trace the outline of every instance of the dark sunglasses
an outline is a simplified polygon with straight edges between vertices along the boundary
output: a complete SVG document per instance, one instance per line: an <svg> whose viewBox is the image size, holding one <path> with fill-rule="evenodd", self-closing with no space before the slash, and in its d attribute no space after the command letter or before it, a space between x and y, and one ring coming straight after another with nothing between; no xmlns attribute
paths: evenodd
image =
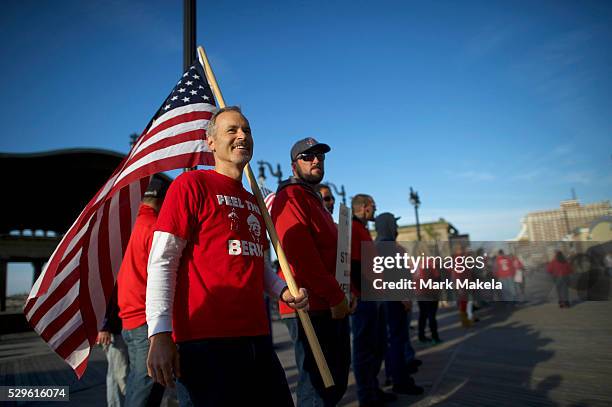
<svg viewBox="0 0 612 407"><path fill-rule="evenodd" d="M311 162L314 161L315 157L320 161L324 161L325 159L325 153L302 153L298 155L297 154L296 160L300 159L307 162Z"/></svg>
<svg viewBox="0 0 612 407"><path fill-rule="evenodd" d="M327 202L331 201L335 201L335 197L331 196L324 196L326 197L322 197L323 201Z"/></svg>

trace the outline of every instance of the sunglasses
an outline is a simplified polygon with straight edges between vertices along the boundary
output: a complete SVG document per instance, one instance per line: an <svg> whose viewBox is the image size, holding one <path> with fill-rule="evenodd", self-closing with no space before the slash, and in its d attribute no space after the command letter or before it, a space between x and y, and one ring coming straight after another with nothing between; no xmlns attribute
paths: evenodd
<svg viewBox="0 0 612 407"><path fill-rule="evenodd" d="M335 198L332 196L324 196L326 197L322 197L323 201L327 202L331 201L335 201Z"/></svg>
<svg viewBox="0 0 612 407"><path fill-rule="evenodd" d="M324 161L325 159L325 153L302 153L298 155L297 154L296 160L300 160L300 159L307 162L311 162L314 161L315 157L316 157L318 161Z"/></svg>

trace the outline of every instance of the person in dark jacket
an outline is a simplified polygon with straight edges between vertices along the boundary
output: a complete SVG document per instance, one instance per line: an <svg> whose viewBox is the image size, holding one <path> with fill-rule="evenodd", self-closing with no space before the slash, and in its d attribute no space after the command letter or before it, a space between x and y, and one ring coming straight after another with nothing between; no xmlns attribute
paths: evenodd
<svg viewBox="0 0 612 407"><path fill-rule="evenodd" d="M410 342L409 331L409 325L412 312L412 301L385 301L383 305L385 311L387 342L387 349L385 357L385 368L393 383L393 391L400 393L417 395L423 393L423 388L415 384L413 379L410 375L417 372L418 368L423 362L415 358L415 351ZM379 255L403 253L404 249L396 243L398 232L397 218L392 214L387 212L379 215L375 218L376 235L376 246Z"/></svg>

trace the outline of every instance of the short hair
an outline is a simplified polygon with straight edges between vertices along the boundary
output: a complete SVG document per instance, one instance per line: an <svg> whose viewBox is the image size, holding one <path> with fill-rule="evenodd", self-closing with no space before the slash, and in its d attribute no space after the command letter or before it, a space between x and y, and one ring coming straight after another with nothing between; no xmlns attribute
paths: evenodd
<svg viewBox="0 0 612 407"><path fill-rule="evenodd" d="M352 198L351 205L353 211L358 207L367 205L370 201L373 201L373 199L370 195L364 194L357 194Z"/></svg>
<svg viewBox="0 0 612 407"><path fill-rule="evenodd" d="M319 183L321 184L317 184L314 188L316 192L320 194L322 189L327 189L331 192L330 193L332 192L330 186L324 183Z"/></svg>
<svg viewBox="0 0 612 407"><path fill-rule="evenodd" d="M219 115L225 112L231 111L236 112L240 114L244 117L240 107L236 106L226 106L226 107L219 109L215 112L214 112L212 116L209 120L207 128L207 137L215 138L215 134L217 130L216 127L216 121Z"/></svg>

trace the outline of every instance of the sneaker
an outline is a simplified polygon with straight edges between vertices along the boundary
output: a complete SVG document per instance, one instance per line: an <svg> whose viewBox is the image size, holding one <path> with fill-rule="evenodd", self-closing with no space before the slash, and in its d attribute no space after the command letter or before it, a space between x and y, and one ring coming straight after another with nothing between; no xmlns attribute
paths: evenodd
<svg viewBox="0 0 612 407"><path fill-rule="evenodd" d="M419 395L423 394L424 390L424 388L423 387L412 384L407 384L409 385L394 385L392 389L394 393L409 395Z"/></svg>
<svg viewBox="0 0 612 407"><path fill-rule="evenodd" d="M378 400L383 402L384 403L390 403L396 401L397 401L397 397L395 394L382 391L381 389L377 389L376 393L377 395Z"/></svg>
<svg viewBox="0 0 612 407"><path fill-rule="evenodd" d="M409 363L407 364L406 365L406 373L411 374L413 374L418 372L418 366Z"/></svg>
<svg viewBox="0 0 612 407"><path fill-rule="evenodd" d="M359 407L384 407L385 403L383 401L379 400L374 400L372 401L365 402L363 403L359 403Z"/></svg>
<svg viewBox="0 0 612 407"><path fill-rule="evenodd" d="M419 337L419 339L418 339L420 343L424 343L427 344L431 342L431 338L427 337Z"/></svg>
<svg viewBox="0 0 612 407"><path fill-rule="evenodd" d="M436 339L432 339L432 345L436 345L442 343L443 341L441 339L437 338Z"/></svg>
<svg viewBox="0 0 612 407"><path fill-rule="evenodd" d="M415 358L415 359L410 360L408 363L409 365L413 365L417 367L421 366L423 362L420 360Z"/></svg>

